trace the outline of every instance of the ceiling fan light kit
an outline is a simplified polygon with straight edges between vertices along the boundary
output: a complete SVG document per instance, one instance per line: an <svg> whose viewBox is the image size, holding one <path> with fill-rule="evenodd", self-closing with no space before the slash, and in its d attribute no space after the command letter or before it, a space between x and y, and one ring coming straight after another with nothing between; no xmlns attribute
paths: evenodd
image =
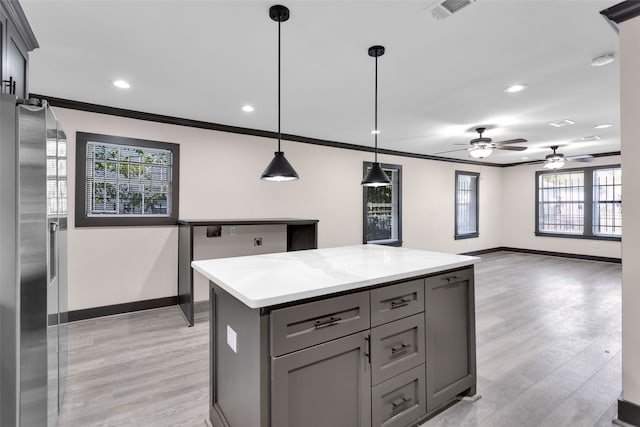
<svg viewBox="0 0 640 427"><path fill-rule="evenodd" d="M368 48L368 55L375 58L375 122L374 131L371 132L374 136L374 162L360 185L372 187L386 186L391 185L391 181L378 162L377 157L377 143L378 135L380 132L378 126L378 58L385 53L385 47L378 45Z"/></svg>
<svg viewBox="0 0 640 427"><path fill-rule="evenodd" d="M493 150L489 147L484 147L478 146L477 148L473 148L469 150L469 154L471 157L480 159L485 158L492 154Z"/></svg>
<svg viewBox="0 0 640 427"><path fill-rule="evenodd" d="M269 8L269 17L278 23L278 151L274 153L274 157L262 174L260 180L271 181L290 181L299 179L299 175L285 157L281 149L281 90L280 86L281 78L281 23L286 21L290 18L290 13L287 7L280 5L275 5Z"/></svg>

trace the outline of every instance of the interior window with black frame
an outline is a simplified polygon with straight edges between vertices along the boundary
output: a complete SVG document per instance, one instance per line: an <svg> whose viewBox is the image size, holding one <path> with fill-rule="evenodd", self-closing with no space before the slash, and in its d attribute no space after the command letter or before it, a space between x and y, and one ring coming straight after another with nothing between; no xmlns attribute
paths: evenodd
<svg viewBox="0 0 640 427"><path fill-rule="evenodd" d="M76 132L76 226L172 225L176 223L178 215L179 144L87 133Z"/></svg>
<svg viewBox="0 0 640 427"><path fill-rule="evenodd" d="M383 244L397 246L402 246L401 201L401 192L402 166L390 164L380 164L383 170L391 180L391 186L363 187L363 243ZM364 161L363 176L365 176L372 164Z"/></svg>
<svg viewBox="0 0 640 427"><path fill-rule="evenodd" d="M479 195L478 191L480 173L461 171L455 171L455 239L473 238L479 236Z"/></svg>
<svg viewBox="0 0 640 427"><path fill-rule="evenodd" d="M571 237L598 239L620 240L622 233L622 209L621 205L622 173L619 165L590 167L548 172L542 171L536 172L536 235L543 236Z"/></svg>

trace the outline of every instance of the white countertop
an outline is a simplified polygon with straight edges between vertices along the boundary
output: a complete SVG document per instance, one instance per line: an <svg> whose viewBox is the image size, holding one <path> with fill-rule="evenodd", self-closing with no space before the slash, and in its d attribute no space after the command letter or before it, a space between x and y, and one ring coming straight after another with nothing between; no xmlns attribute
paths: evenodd
<svg viewBox="0 0 640 427"><path fill-rule="evenodd" d="M377 245L352 246L228 258L193 261L191 265L197 271L242 302L250 308L260 308L344 291L353 290L373 285L476 264L481 259L476 257Z"/></svg>

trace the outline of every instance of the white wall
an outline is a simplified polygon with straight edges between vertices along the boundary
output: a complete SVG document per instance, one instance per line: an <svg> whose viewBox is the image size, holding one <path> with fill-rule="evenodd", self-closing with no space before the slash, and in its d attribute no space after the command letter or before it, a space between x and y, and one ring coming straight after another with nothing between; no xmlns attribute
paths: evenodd
<svg viewBox="0 0 640 427"><path fill-rule="evenodd" d="M640 75L640 18L636 18L622 24L620 33L621 79L621 127L622 163L624 178L623 194L624 240L622 248L622 278L623 282L622 297L622 356L623 398L640 406L640 334L638 330L640 323L640 254L640 87L637 80Z"/></svg>
<svg viewBox="0 0 640 427"><path fill-rule="evenodd" d="M180 143L180 217L189 219L229 218L292 217L319 219L318 247L360 244L362 240L362 161L372 161L371 153L283 141L283 151L301 176L300 181L277 183L259 181L259 176L273 156L276 146L274 140L56 108L55 112L68 136L69 166L69 309L72 310L175 295L177 279L177 231L175 227L135 227L75 228L74 214L75 172L75 132L80 131ZM405 247L458 253L501 246L502 213L501 168L476 166L393 156L380 155L380 162L403 165L403 238ZM480 172L480 237L454 241L454 189L456 169Z"/></svg>
<svg viewBox="0 0 640 427"><path fill-rule="evenodd" d="M572 238L563 238L535 236L535 172L544 169L540 163L535 165L526 165L503 168L502 177L502 193L504 198L502 208L503 213L502 234L501 238L502 246L517 248L558 252L617 258L621 258L621 243L617 241L589 240ZM610 165L620 164L620 156L599 157L587 166ZM629 184L630 179L625 169L624 177L625 187ZM579 165L569 163L567 167L579 167ZM625 221L625 235L627 235L627 230Z"/></svg>

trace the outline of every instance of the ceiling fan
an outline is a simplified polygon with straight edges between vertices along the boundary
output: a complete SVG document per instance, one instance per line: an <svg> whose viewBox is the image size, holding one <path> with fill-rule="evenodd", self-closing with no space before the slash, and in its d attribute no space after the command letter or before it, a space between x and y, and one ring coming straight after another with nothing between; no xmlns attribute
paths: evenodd
<svg viewBox="0 0 640 427"><path fill-rule="evenodd" d="M527 140L520 138L502 141L493 142L491 138L483 137L483 133L486 131L486 127L479 127L475 129L479 136L471 140L468 144L457 143L453 145L471 145L465 150L469 150L469 155L475 158L484 158L492 154L493 150L525 151L527 147L509 145L509 144L522 143L527 142ZM452 150L436 153L434 154L441 154L458 151L462 151L462 149L457 150Z"/></svg>
<svg viewBox="0 0 640 427"><path fill-rule="evenodd" d="M567 156L561 153L557 153L558 146L550 146L554 153L545 155L544 168L551 169L558 169L564 166L565 163L569 161L582 162L589 162L593 161L593 156L589 155L585 155Z"/></svg>

